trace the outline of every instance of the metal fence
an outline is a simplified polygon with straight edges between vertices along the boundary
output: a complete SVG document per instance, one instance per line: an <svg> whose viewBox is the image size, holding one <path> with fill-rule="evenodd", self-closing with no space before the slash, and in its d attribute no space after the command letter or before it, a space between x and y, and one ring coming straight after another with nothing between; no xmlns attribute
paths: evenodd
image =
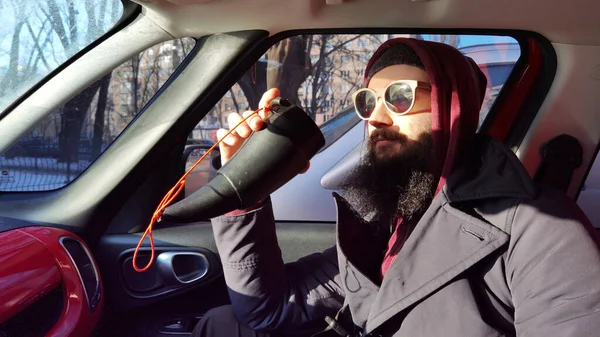
<svg viewBox="0 0 600 337"><path fill-rule="evenodd" d="M25 192L54 190L65 186L79 176L83 171L87 169L97 157L92 153L91 140L83 139L79 141L76 156L64 155L57 141L51 141L35 137L29 137L21 140L0 156L0 192ZM188 142L196 144L204 140L216 140L216 134L217 126L196 127ZM102 144L101 153L107 148L108 144ZM74 157L78 160L68 160ZM62 156L66 160L60 160Z"/></svg>
<svg viewBox="0 0 600 337"><path fill-rule="evenodd" d="M62 187L69 183L90 165L92 159L87 146L80 146L78 155L79 159L75 162L63 161L59 160L60 156L58 144L45 142L36 139L23 140L16 144L0 157L0 191L41 191L57 189ZM84 141L81 145L85 145Z"/></svg>

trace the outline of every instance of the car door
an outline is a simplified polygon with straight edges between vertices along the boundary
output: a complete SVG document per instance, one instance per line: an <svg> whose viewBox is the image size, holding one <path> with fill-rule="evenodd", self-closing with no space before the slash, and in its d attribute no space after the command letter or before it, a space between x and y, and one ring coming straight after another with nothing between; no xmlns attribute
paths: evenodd
<svg viewBox="0 0 600 337"><path fill-rule="evenodd" d="M189 334L199 319L208 310L229 301L209 220L186 224L156 223L152 232L155 258L147 271L139 272L133 268L133 255L157 205L199 154L216 141L215 129L226 126L227 114L256 108L261 94L271 83L267 82L269 66L281 67L282 83L294 83L282 91L309 114L325 135L327 145L313 158L311 170L295 178L273 194L278 241L285 262L331 247L335 242L335 214L330 194L336 188L336 164L360 147L364 137L364 124L355 117L349 96L361 85L362 71L376 46L394 34L312 31L304 34L286 33L271 37L265 31L246 31L175 40L150 20L130 14L137 19L124 30L83 54L79 63L68 65L20 103L0 122L0 131L9 136L0 141L3 173L0 212L8 234L22 226L19 236L41 237L40 228L52 232L46 239L55 244L66 236L77 242L56 247L57 253L71 261L72 278L79 278L79 296L87 298L82 309L96 312L92 326L103 315L96 332L102 336L160 336ZM512 65L502 81L493 81L483 113L484 117L497 96L508 96L502 89L505 80L521 75L525 67L519 53L515 58L501 60ZM195 185L180 196L185 197L204 184L211 175L211 165L204 165L194 172ZM43 296L50 313L64 312L64 306L55 305L67 296L60 292L54 297ZM137 266L145 266L153 252L146 238L139 250ZM43 99L49 108L30 121L26 107ZM66 289L55 272L48 272L49 289ZM98 284L90 294L84 294L86 278L91 274ZM51 132L44 137L57 140L40 148L38 133ZM396 34L408 36L443 40L445 35ZM73 143L60 140L67 132L74 132L79 140ZM484 44L486 37L469 37L471 46ZM98 111L105 111L105 126L98 127ZM95 109L68 110L72 106L86 103ZM47 315L51 327L57 324L52 315ZM82 124L73 123L73 116L78 116ZM85 67L93 59L97 67ZM502 37L507 41L519 42L511 37ZM281 50L283 44L295 49ZM95 138L100 129L106 134ZM19 129L21 124L33 131ZM486 60L479 62L485 70Z"/></svg>

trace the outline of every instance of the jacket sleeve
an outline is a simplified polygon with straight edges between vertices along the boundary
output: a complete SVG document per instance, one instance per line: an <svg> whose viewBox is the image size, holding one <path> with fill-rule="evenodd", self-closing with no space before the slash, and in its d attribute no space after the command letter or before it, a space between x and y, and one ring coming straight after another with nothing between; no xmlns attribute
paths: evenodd
<svg viewBox="0 0 600 337"><path fill-rule="evenodd" d="M600 253L597 245L589 230L588 221L571 199L556 193L534 202L520 205L516 210L507 257L507 276L515 311L514 317L517 336L539 337L546 336L597 336L600 330Z"/></svg>
<svg viewBox="0 0 600 337"><path fill-rule="evenodd" d="M336 249L333 247L321 253L316 253L300 259L294 263L284 264L277 241L274 218L270 198L260 208L241 214L228 214L212 220L213 230L234 312L241 322L256 330L301 331L314 331L324 327L326 314L332 316L342 307L344 294L340 284Z"/></svg>

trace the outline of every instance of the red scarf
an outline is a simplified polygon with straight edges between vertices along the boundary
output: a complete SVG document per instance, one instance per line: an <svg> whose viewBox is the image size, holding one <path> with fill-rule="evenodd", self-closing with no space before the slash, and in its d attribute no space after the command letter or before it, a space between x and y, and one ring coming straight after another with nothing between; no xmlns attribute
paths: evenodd
<svg viewBox="0 0 600 337"><path fill-rule="evenodd" d="M405 38L398 38L389 40L380 46L370 60L365 70L365 80L373 63L391 46L397 43L404 43L412 48L420 58L429 77L431 86L432 138L435 152L434 167L439 178L435 194L439 192L445 184L448 176L452 171L455 160L460 154L460 150L472 139L478 127L479 113L485 94L487 83L486 77L473 60L465 56L453 47L441 43ZM388 247L381 268L382 278L397 256L406 238L406 226L402 226L402 219L399 219L395 230L389 240Z"/></svg>

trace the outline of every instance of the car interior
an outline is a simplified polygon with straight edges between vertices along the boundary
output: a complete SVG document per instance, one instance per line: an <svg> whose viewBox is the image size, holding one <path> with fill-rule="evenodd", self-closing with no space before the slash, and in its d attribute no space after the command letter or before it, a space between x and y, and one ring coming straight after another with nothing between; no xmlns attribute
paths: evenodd
<svg viewBox="0 0 600 337"><path fill-rule="evenodd" d="M326 143L312 159L309 171L296 177L272 194L278 241L285 263L335 245L335 211L332 197L359 156L365 136L365 123L356 116L350 97L360 86L366 63L379 44L397 35L448 43L475 60L489 80L478 129L504 143L517 155L535 182L561 190L577 203L596 230L600 230L600 162L596 160L600 142L600 2L577 0L570 1L362 0L102 0L95 3L70 0L0 1L0 14L10 21L0 32L0 336L187 336L208 309L230 303L209 218L191 223L155 222L152 232L156 257L143 273L133 269L133 255L161 200L187 170L191 170L184 189L172 202L177 203L207 184L219 167L218 149L192 169L197 160L216 144L216 130L226 126L229 113L257 109L262 93L273 86L281 89L281 96L301 107L318 124ZM150 241L147 237L139 249L136 265L145 266L151 259Z"/></svg>

